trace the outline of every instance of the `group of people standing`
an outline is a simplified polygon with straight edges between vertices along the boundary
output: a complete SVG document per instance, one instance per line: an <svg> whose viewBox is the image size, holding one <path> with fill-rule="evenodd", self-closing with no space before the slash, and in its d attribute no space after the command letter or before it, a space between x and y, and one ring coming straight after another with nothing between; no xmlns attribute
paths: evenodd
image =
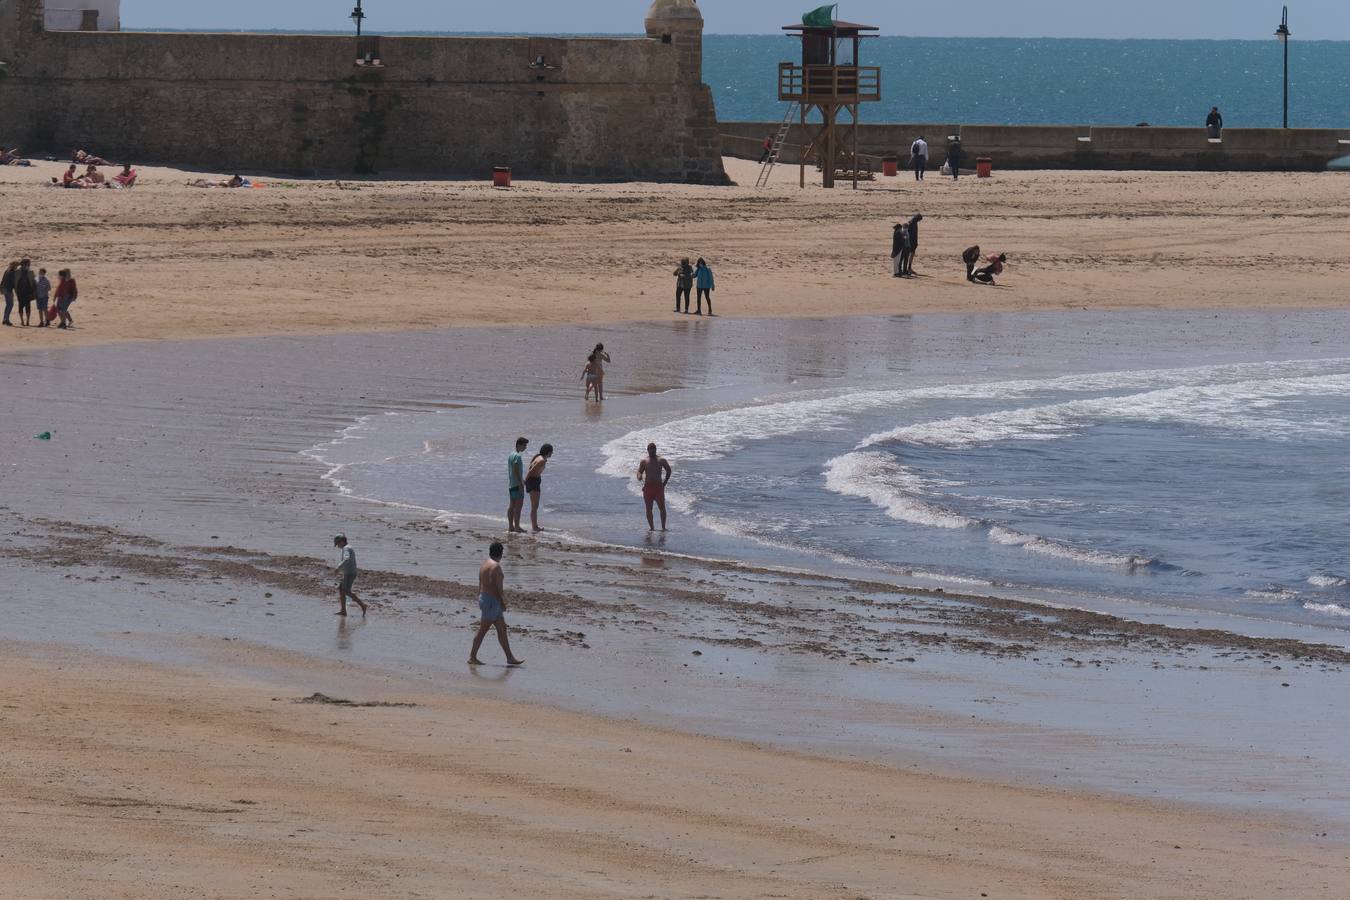
<svg viewBox="0 0 1350 900"><path fill-rule="evenodd" d="M712 294L715 289L715 280L713 272L704 258L698 258L696 265L691 266L689 257L684 257L673 273L676 280L675 313L689 313L691 291L697 289L695 315L702 315L702 309L705 299L708 306L708 315L713 317ZM683 301L683 310L681 310L681 297Z"/></svg>
<svg viewBox="0 0 1350 900"><path fill-rule="evenodd" d="M37 311L37 327L48 327L53 320L59 319L58 328L65 329L74 325L69 309L78 297L78 287L70 269L60 269L54 295L45 267L33 272L31 259L11 260L0 279L0 291L4 300L3 326L13 327L12 314L17 304L20 326L27 327L32 325L33 306Z"/></svg>

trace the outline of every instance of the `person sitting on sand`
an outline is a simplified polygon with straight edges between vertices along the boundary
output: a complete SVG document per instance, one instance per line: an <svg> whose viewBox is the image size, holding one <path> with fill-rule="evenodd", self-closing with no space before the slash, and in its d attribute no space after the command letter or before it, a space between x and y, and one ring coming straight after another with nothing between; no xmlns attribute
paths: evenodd
<svg viewBox="0 0 1350 900"><path fill-rule="evenodd" d="M986 258L986 265L974 271L972 279L975 283L991 285L995 285L994 276L1002 274L1007 258L1006 254L991 255Z"/></svg>
<svg viewBox="0 0 1350 900"><path fill-rule="evenodd" d="M962 258L966 268L966 277L968 281L974 281L974 271L980 260L981 256L981 249L979 245L975 245L963 251Z"/></svg>
<svg viewBox="0 0 1350 900"><path fill-rule="evenodd" d="M77 171L77 166L72 163L62 178L62 186L67 188L72 187L75 181L78 180Z"/></svg>
<svg viewBox="0 0 1350 900"><path fill-rule="evenodd" d="M601 402L605 399L604 390L604 384L606 372L605 365L611 362L611 357L606 351L603 343L598 343L594 349L595 371L596 377L595 381L596 399Z"/></svg>
<svg viewBox="0 0 1350 900"><path fill-rule="evenodd" d="M543 475L548 462L553 454L555 448L550 444L546 443L541 448L538 454L534 457L526 474L525 483L525 490L531 501L531 512L532 530L537 533L544 530L538 523L538 514L540 506Z"/></svg>
<svg viewBox="0 0 1350 900"><path fill-rule="evenodd" d="M356 556L344 534L339 534L334 539L334 546L340 549L341 553L340 561L335 573L339 576L339 591L340 609L337 615L344 617L348 616L347 605L348 597L359 606L364 617L368 610L368 606L353 592L353 587L358 575Z"/></svg>
<svg viewBox="0 0 1350 900"><path fill-rule="evenodd" d="M666 459L658 455L656 443L650 443L647 449L649 455L640 462L637 473L637 479L643 482L643 494L649 530L654 531L653 504L659 508L661 520L661 531L667 531L667 513L665 501L665 488L674 472Z"/></svg>
<svg viewBox="0 0 1350 900"><path fill-rule="evenodd" d="M486 634L495 627L500 644L505 654L508 666L515 667L523 665L524 661L515 657L510 648L507 627L504 617L507 608L504 589L504 573L500 563L504 555L504 545L496 541L489 547L489 559L481 565L479 575L479 594L480 624L472 645L469 666L483 666L478 654Z"/></svg>
<svg viewBox="0 0 1350 900"><path fill-rule="evenodd" d="M129 188L134 187L139 173L129 164L125 164L121 173L113 177L110 187L114 185L124 188Z"/></svg>
<svg viewBox="0 0 1350 900"><path fill-rule="evenodd" d="M103 185L106 181L105 176L100 172L96 166L91 164L87 168L85 173L81 178L87 185Z"/></svg>

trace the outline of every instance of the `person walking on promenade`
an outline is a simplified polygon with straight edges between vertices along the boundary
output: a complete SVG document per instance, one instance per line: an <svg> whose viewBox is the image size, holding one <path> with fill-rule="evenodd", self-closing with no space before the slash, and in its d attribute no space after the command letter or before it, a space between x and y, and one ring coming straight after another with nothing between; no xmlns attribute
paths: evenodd
<svg viewBox="0 0 1350 900"><path fill-rule="evenodd" d="M917 274L913 271L913 262L919 245L919 224L923 219L922 214L916 214L906 223L907 236L906 247L901 260L901 272L904 277L913 277Z"/></svg>
<svg viewBox="0 0 1350 900"><path fill-rule="evenodd" d="M0 294L3 294L4 304L4 313L2 322L3 326L12 326L11 317L14 304L15 288L17 277L17 272L20 262L16 260L10 263L0 278Z"/></svg>
<svg viewBox="0 0 1350 900"><path fill-rule="evenodd" d="M525 489L531 501L531 510L532 530L537 533L543 531L538 522L538 514L541 501L542 479L547 464L555 450L551 444L546 443L541 448L539 454L534 457L526 474L525 483Z"/></svg>
<svg viewBox="0 0 1350 900"><path fill-rule="evenodd" d="M1216 140L1221 139L1223 124L1223 118L1217 106L1213 106L1206 120L1207 138Z"/></svg>
<svg viewBox="0 0 1350 900"><path fill-rule="evenodd" d="M39 319L38 327L49 327L48 305L51 294L51 284L47 276L45 268L40 268L35 285L35 302Z"/></svg>
<svg viewBox="0 0 1350 900"><path fill-rule="evenodd" d="M914 169L916 182L924 180L929 156L929 146L922 134L911 146L912 165Z"/></svg>
<svg viewBox="0 0 1350 900"><path fill-rule="evenodd" d="M348 598L358 605L364 617L368 610L367 606L352 590L358 574L356 558L353 548L349 546L347 538L344 534L339 534L334 539L334 546L341 550L341 559L335 571L339 578L339 589L340 609L337 615L343 617L347 617L347 602Z"/></svg>
<svg viewBox="0 0 1350 900"><path fill-rule="evenodd" d="M654 531L653 504L659 508L661 521L661 531L667 531L667 511L665 501L665 489L674 471L667 460L659 455L656 444L651 442L647 449L647 456L640 463L637 473L637 479L643 482L643 494L649 530Z"/></svg>
<svg viewBox="0 0 1350 900"><path fill-rule="evenodd" d="M949 144L947 156L947 163L954 181L959 181L962 155L962 146L958 137Z"/></svg>
<svg viewBox="0 0 1350 900"><path fill-rule="evenodd" d="M24 327L30 326L32 303L36 294L36 282L31 269L31 259L22 259L16 272L14 290L17 299L20 323Z"/></svg>
<svg viewBox="0 0 1350 900"><path fill-rule="evenodd" d="M520 523L525 497L525 474L522 454L529 444L528 438L519 437L515 445L515 451L508 456L508 487L509 495L508 518L508 531L512 533L524 533Z"/></svg>
<svg viewBox="0 0 1350 900"><path fill-rule="evenodd" d="M58 328L63 329L73 326L73 318L69 312L70 307L78 298L78 290L76 282L70 269L63 269L58 272L59 279L55 294L56 308L61 321Z"/></svg>
<svg viewBox="0 0 1350 900"><path fill-rule="evenodd" d="M480 623L472 645L469 666L483 666L478 654L484 639L489 630L496 629L500 644L506 656L508 667L519 667L525 662L515 657L510 648L504 613L507 609L504 588L504 573L500 563L504 555L504 545L495 541L489 548L489 559L480 566L479 577L479 595Z"/></svg>
<svg viewBox="0 0 1350 900"><path fill-rule="evenodd" d="M694 280L694 271L687 256L680 263L674 273L676 280L676 289L675 312L681 313L680 302L683 297L683 313L689 313L690 297Z"/></svg>
<svg viewBox="0 0 1350 900"><path fill-rule="evenodd" d="M714 273L703 258L699 258L695 267L696 297L697 302L696 315L702 315L702 308L705 298L708 306L708 316L714 316L711 295L715 288Z"/></svg>

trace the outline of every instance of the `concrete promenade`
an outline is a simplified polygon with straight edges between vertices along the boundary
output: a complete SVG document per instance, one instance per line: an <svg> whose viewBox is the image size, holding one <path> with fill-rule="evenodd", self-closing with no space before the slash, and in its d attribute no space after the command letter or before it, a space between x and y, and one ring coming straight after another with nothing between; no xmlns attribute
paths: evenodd
<svg viewBox="0 0 1350 900"><path fill-rule="evenodd" d="M988 126L944 123L862 124L859 130L859 154L874 157L895 154L907 162L910 144L922 134L931 145L930 168L936 169L945 162L949 137L959 135L963 146L962 167L973 169L978 156L992 157L996 169L1082 169L1236 171L1323 171L1331 160L1350 154L1350 129L1225 129L1221 141L1208 140L1204 127ZM778 132L779 122L718 122L725 154L758 160L765 135ZM799 162L800 126L794 126L781 153L782 162Z"/></svg>

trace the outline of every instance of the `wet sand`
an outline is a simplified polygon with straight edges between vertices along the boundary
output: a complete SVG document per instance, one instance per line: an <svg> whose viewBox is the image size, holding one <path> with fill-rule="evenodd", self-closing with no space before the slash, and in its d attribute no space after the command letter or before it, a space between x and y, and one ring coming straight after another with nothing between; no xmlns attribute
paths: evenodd
<svg viewBox="0 0 1350 900"><path fill-rule="evenodd" d="M485 698L449 697L420 684L233 642L215 651L220 665L238 672L268 668L272 678L229 676L106 660L90 667L86 654L5 644L0 655L0 713L7 735L0 823L8 837L0 863L5 895L19 897L493 897L523 895L565 898L648 897L918 898L927 897L1069 898L1332 897L1345 885L1347 847L1277 820L1219 815L1169 805L926 775L855 761L822 758ZM353 705L305 701L316 686Z"/></svg>
<svg viewBox="0 0 1350 900"><path fill-rule="evenodd" d="M24 227L7 241L7 257L29 255L50 270L73 266L81 287L76 333L23 331L3 334L0 351L121 340L399 330L496 324L610 323L671 316L674 266L681 256L706 256L718 275L717 314L736 317L1140 308L1233 310L1337 307L1344 302L1347 195L1344 174L1068 172L1001 172L993 180L879 179L858 192L796 188L796 169L780 166L767 190L753 188L759 168L742 160L727 160L738 187L520 182L507 192L476 182L311 182L261 176L265 190L200 190L185 185L203 173L147 167L133 191L64 191L42 186L65 166L44 162L31 169L0 168L5 214ZM888 276L892 223L924 212L917 269L923 277L901 282ZM1008 252L1013 263L996 291L966 284L959 254L976 242L987 252Z"/></svg>
<svg viewBox="0 0 1350 900"><path fill-rule="evenodd" d="M185 884L212 896L255 896L261 879L283 896L488 896L492 870L515 892L545 883L559 896L1072 897L1321 896L1350 881L1336 705L1348 652L1323 632L1259 628L1243 636L1185 614L1150 622L848 578L836 579L681 558L674 547L586 548L556 537L516 539L507 551L520 672L463 668L473 621L472 574L496 524L365 503L333 492L317 462L300 454L365 416L572 396L568 352L595 331L494 330L98 347L0 358L0 377L23 394L2 442L0 521L8 599L0 715L15 736L2 815L23 843L0 867L23 896L81 896L100 878L113 896L179 896ZM648 348L642 382L614 381L613 417L647 390L760 379L825 378L889 363L869 344L890 333L863 319L837 333L826 323L727 322L720 336L685 345L684 323L606 328L606 341ZM337 622L327 547L336 529L354 535L372 616ZM967 319L925 331L934 347L1017 355ZM1125 317L1118 335L1081 338L1062 365L1088 365L1095 340L1144 339L1159 323ZM1252 325L1171 322L1240 353ZM1309 330L1275 318L1257 320L1276 349ZM529 353L536 358L505 380L490 360ZM296 704L315 694L357 702L416 706ZM1334 318L1311 330L1336 335Z"/></svg>

